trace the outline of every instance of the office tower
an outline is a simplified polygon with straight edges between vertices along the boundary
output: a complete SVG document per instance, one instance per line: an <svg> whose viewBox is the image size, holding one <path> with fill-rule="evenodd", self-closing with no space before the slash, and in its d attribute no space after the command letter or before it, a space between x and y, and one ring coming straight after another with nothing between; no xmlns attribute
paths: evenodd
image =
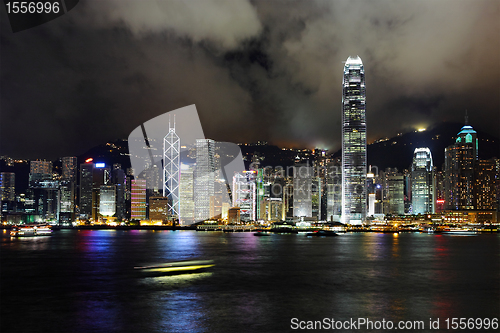
<svg viewBox="0 0 500 333"><path fill-rule="evenodd" d="M139 177L146 180L146 184L147 188L149 194L156 196L160 195L160 190L163 191L163 175L164 171L157 165L155 164L142 171Z"/></svg>
<svg viewBox="0 0 500 333"><path fill-rule="evenodd" d="M72 214L74 211L74 183L69 180L62 180L59 182L60 200L60 213L64 213L65 217L64 220L68 220L68 221L72 219Z"/></svg>
<svg viewBox="0 0 500 333"><path fill-rule="evenodd" d="M60 207L59 196L59 181L53 179L52 170L52 162L43 160L30 161L29 186L31 190L31 197L34 201L34 220L59 220Z"/></svg>
<svg viewBox="0 0 500 333"><path fill-rule="evenodd" d="M163 160L164 164L163 173L163 195L169 198L169 207L170 215L173 216L179 217L180 209L179 193L180 173L180 139L175 130L175 117L173 126L172 128L169 120L169 131L163 140Z"/></svg>
<svg viewBox="0 0 500 333"><path fill-rule="evenodd" d="M348 57L344 67L342 105L342 222L348 224L360 224L364 222L366 218L366 165L366 124L365 85L364 68L360 57Z"/></svg>
<svg viewBox="0 0 500 333"><path fill-rule="evenodd" d="M476 165L476 169L475 186L474 185L476 204L476 209L481 210L496 210L497 206L496 199L496 164L495 160L479 160Z"/></svg>
<svg viewBox="0 0 500 333"><path fill-rule="evenodd" d="M400 215L404 215L404 176L400 175L388 176L388 193L387 197L388 201L388 208L387 213L390 214Z"/></svg>
<svg viewBox="0 0 500 333"><path fill-rule="evenodd" d="M41 160L30 161L30 174L52 174L52 163L51 161Z"/></svg>
<svg viewBox="0 0 500 333"><path fill-rule="evenodd" d="M116 217L119 221L125 219L126 215L126 177L125 173L120 164L113 164L111 179L111 183L116 186Z"/></svg>
<svg viewBox="0 0 500 333"><path fill-rule="evenodd" d="M210 139L196 139L196 163L194 189L195 211L195 220L201 221L210 218L210 197L214 195L215 178L214 169L214 141Z"/></svg>
<svg viewBox="0 0 500 333"><path fill-rule="evenodd" d="M96 221L99 219L100 213L100 190L102 185L111 185L111 168L106 166L106 164L101 162L96 162L98 163L94 163L93 173L92 196L92 219Z"/></svg>
<svg viewBox="0 0 500 333"><path fill-rule="evenodd" d="M149 197L149 219L152 221L157 222L161 221L163 224L169 220L169 213L170 207L169 202L170 198L163 196Z"/></svg>
<svg viewBox="0 0 500 333"><path fill-rule="evenodd" d="M256 171L252 170L253 171L244 171L241 173L236 173L233 177L233 207L240 207L240 219L245 222L254 221L256 218L256 185L255 181L256 175Z"/></svg>
<svg viewBox="0 0 500 333"><path fill-rule="evenodd" d="M435 213L440 213L444 210L445 206L445 176L444 178L445 172L443 171L437 171L435 172L434 172L435 194Z"/></svg>
<svg viewBox="0 0 500 333"><path fill-rule="evenodd" d="M29 187L36 187L38 186L37 182L52 180L53 176L52 175L52 162L43 160L38 160L34 161L30 161Z"/></svg>
<svg viewBox="0 0 500 333"><path fill-rule="evenodd" d="M282 202L282 198L266 197L262 202L261 219L268 221L281 221L285 219L283 215Z"/></svg>
<svg viewBox="0 0 500 333"><path fill-rule="evenodd" d="M80 165L80 194L79 207L80 215L85 218L90 218L92 214L92 201L93 179L93 171L94 167L93 163L85 163Z"/></svg>
<svg viewBox="0 0 500 333"><path fill-rule="evenodd" d="M322 212L322 184L321 177L314 177L312 178L311 195L311 217L316 218L317 221L321 220Z"/></svg>
<svg viewBox="0 0 500 333"><path fill-rule="evenodd" d="M238 207L232 207L228 209L228 224L236 224L241 222L240 215L240 208Z"/></svg>
<svg viewBox="0 0 500 333"><path fill-rule="evenodd" d="M194 223L194 166L186 164L181 164L181 171L179 189L180 211L180 217L179 221L181 225L188 225Z"/></svg>
<svg viewBox="0 0 500 333"><path fill-rule="evenodd" d="M8 201L12 202L15 201L15 173L11 172L1 172L0 175L0 201Z"/></svg>
<svg viewBox="0 0 500 333"><path fill-rule="evenodd" d="M74 219L73 213L74 214L76 194L77 166L77 157L61 157L62 167L62 175L60 185L60 221L68 222Z"/></svg>
<svg viewBox="0 0 500 333"><path fill-rule="evenodd" d="M85 163L80 165L80 215L84 218L90 218L92 215L92 188L94 173L94 163Z"/></svg>
<svg viewBox="0 0 500 333"><path fill-rule="evenodd" d="M264 176L265 170L261 168L255 171L257 172L256 179L256 219L265 219L265 209L263 206L264 201L266 197L266 188L265 190L266 184L270 189L270 184L264 180Z"/></svg>
<svg viewBox="0 0 500 333"><path fill-rule="evenodd" d="M327 221L335 221L339 222L341 218L342 206L342 168L340 164L335 162L330 162L327 167L326 184L327 200L326 207L327 211L326 218Z"/></svg>
<svg viewBox="0 0 500 333"><path fill-rule="evenodd" d="M142 179L134 179L131 183L131 220L141 220L146 219L146 180Z"/></svg>
<svg viewBox="0 0 500 333"><path fill-rule="evenodd" d="M367 212L367 216L374 216L375 212L376 192L376 188L375 175L372 171L370 165L369 171L367 174L367 189L368 201Z"/></svg>
<svg viewBox="0 0 500 333"><path fill-rule="evenodd" d="M435 213L435 187L432 155L429 148L415 148L411 170L411 186L412 208L412 214L416 214Z"/></svg>
<svg viewBox="0 0 500 333"><path fill-rule="evenodd" d="M495 158L497 159L494 159L495 167L495 177L496 179L495 184L496 196L497 212L500 211L500 160L499 158Z"/></svg>
<svg viewBox="0 0 500 333"><path fill-rule="evenodd" d="M470 125L464 125L458 134L456 141L453 145L448 146L445 150L445 204L447 209L452 210L465 210L474 209L475 204L474 191L474 187L475 183L474 176L477 158L478 145L477 134Z"/></svg>
<svg viewBox="0 0 500 333"><path fill-rule="evenodd" d="M293 188L293 217L312 217L312 188L313 168L307 165L303 164L301 165L296 165L294 169Z"/></svg>
<svg viewBox="0 0 500 333"><path fill-rule="evenodd" d="M99 192L99 214L104 217L110 217L115 215L116 211L116 185L101 185Z"/></svg>
<svg viewBox="0 0 500 333"><path fill-rule="evenodd" d="M62 179L65 180L69 180L73 182L76 182L77 170L77 157L62 157L61 162L62 160Z"/></svg>

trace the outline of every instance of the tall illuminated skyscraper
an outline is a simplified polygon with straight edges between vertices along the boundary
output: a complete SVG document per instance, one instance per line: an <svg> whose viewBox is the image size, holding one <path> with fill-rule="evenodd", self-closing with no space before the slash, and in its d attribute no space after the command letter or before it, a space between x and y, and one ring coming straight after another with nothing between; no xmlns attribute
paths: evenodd
<svg viewBox="0 0 500 333"><path fill-rule="evenodd" d="M313 176L314 172L312 167L307 165L301 164L295 166L293 181L293 217L312 217L312 188Z"/></svg>
<svg viewBox="0 0 500 333"><path fill-rule="evenodd" d="M411 193L412 201L412 213L417 214L434 213L435 209L434 206L435 188L433 170L433 162L431 152L429 148L416 148L414 152L413 161L411 171L411 184L412 189Z"/></svg>
<svg viewBox="0 0 500 333"><path fill-rule="evenodd" d="M195 220L204 220L210 218L210 197L214 196L215 178L215 161L214 163L215 142L210 139L196 139L196 165L194 187L195 215Z"/></svg>
<svg viewBox="0 0 500 333"><path fill-rule="evenodd" d="M15 201L15 173L11 172L1 172L0 175L0 201L11 201L11 202Z"/></svg>
<svg viewBox="0 0 500 333"><path fill-rule="evenodd" d="M233 207L240 207L240 219L247 222L252 221L256 219L256 184L255 180L256 176L256 171L245 171L241 173L236 173L233 178Z"/></svg>
<svg viewBox="0 0 500 333"><path fill-rule="evenodd" d="M90 218L92 214L92 201L93 181L94 163L84 163L80 165L80 196L79 207L80 215L85 218Z"/></svg>
<svg viewBox="0 0 500 333"><path fill-rule="evenodd" d="M463 210L474 209L475 205L474 190L475 177L474 173L476 167L477 161L478 140L476 131L470 125L465 125L458 134L454 145L448 146L445 150L445 203L446 209L453 210Z"/></svg>
<svg viewBox="0 0 500 333"><path fill-rule="evenodd" d="M67 180L69 180L73 182L76 182L77 170L77 157L62 157L61 162L62 160L62 179Z"/></svg>
<svg viewBox="0 0 500 333"><path fill-rule="evenodd" d="M187 164L181 164L181 171L179 191L180 201L180 215L179 219L181 225L188 225L193 223L194 221L194 166Z"/></svg>
<svg viewBox="0 0 500 333"><path fill-rule="evenodd" d="M170 121L169 124L169 133L164 137L163 144L163 159L164 163L163 174L163 195L169 198L169 213L173 216L179 217L180 209L179 193L180 175L180 139L175 130L175 119L174 121L174 126L170 128Z"/></svg>
<svg viewBox="0 0 500 333"><path fill-rule="evenodd" d="M366 156L366 109L365 80L363 63L357 55L356 57L348 57L344 67L342 105L342 222L349 224L360 224L364 222L366 218L366 204L367 190L366 169L367 165Z"/></svg>
<svg viewBox="0 0 500 333"><path fill-rule="evenodd" d="M146 180L140 179L133 179L131 185L131 219L139 220L146 219Z"/></svg>

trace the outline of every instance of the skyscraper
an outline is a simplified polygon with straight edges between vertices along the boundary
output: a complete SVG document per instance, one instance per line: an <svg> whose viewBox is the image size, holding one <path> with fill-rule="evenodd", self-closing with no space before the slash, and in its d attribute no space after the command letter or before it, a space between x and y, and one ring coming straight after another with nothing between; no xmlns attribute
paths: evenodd
<svg viewBox="0 0 500 333"><path fill-rule="evenodd" d="M11 172L1 172L0 175L0 201L8 201L13 202L15 199L15 173Z"/></svg>
<svg viewBox="0 0 500 333"><path fill-rule="evenodd" d="M476 131L470 125L465 125L458 134L455 144L448 146L445 150L445 204L447 209L454 210L463 210L474 209L475 205L474 191L475 177L474 177L477 158L478 143Z"/></svg>
<svg viewBox="0 0 500 333"><path fill-rule="evenodd" d="M116 212L116 185L101 185L100 187L99 196L100 200L99 207L99 214L106 217L114 216Z"/></svg>
<svg viewBox="0 0 500 333"><path fill-rule="evenodd" d="M256 220L256 184L255 180L256 176L256 171L252 170L250 171L245 171L242 173L236 173L233 178L233 207L240 207L240 216L241 220L246 222Z"/></svg>
<svg viewBox="0 0 500 333"><path fill-rule="evenodd" d="M194 223L194 194L193 190L194 186L194 166L187 164L181 164L181 171L179 191L180 201L180 216L179 221L181 225L186 225Z"/></svg>
<svg viewBox="0 0 500 333"><path fill-rule="evenodd" d="M77 169L77 157L62 157L61 162L62 160L62 179L67 180L69 180L73 182L76 182Z"/></svg>
<svg viewBox="0 0 500 333"><path fill-rule="evenodd" d="M387 182L388 187L387 200L388 200L387 211L388 214L403 215L404 213L404 175L395 175L393 176L389 176Z"/></svg>
<svg viewBox="0 0 500 333"><path fill-rule="evenodd" d="M30 162L30 174L52 174L52 163L51 161L41 160L35 160Z"/></svg>
<svg viewBox="0 0 500 333"><path fill-rule="evenodd" d="M80 165L80 192L79 207L80 215L86 218L90 218L92 214L92 201L93 179L93 171L94 167L93 163L85 163Z"/></svg>
<svg viewBox="0 0 500 333"><path fill-rule="evenodd" d="M172 128L169 120L169 131L163 140L163 159L164 163L163 174L163 196L169 197L169 213L173 216L179 217L180 209L179 193L180 173L180 139L175 130L175 117L174 120L174 125Z"/></svg>
<svg viewBox="0 0 500 333"><path fill-rule="evenodd" d="M312 217L312 188L313 168L304 164L300 164L295 166L294 170L293 183L293 217Z"/></svg>
<svg viewBox="0 0 500 333"><path fill-rule="evenodd" d="M131 219L139 220L146 219L146 180L140 179L133 179L131 185Z"/></svg>
<svg viewBox="0 0 500 333"><path fill-rule="evenodd" d="M348 57L344 67L342 105L342 222L349 224L360 224L364 222L366 218L366 168L367 164L366 159L366 129L365 80L363 63L357 55L356 57Z"/></svg>
<svg viewBox="0 0 500 333"><path fill-rule="evenodd" d="M60 221L70 221L74 219L74 213L76 194L77 165L77 157L61 157L62 167L62 178L60 184Z"/></svg>
<svg viewBox="0 0 500 333"><path fill-rule="evenodd" d="M112 175L112 179L111 183L116 186L116 216L118 220L124 219L126 215L126 176L124 170L122 170L120 164L113 164Z"/></svg>
<svg viewBox="0 0 500 333"><path fill-rule="evenodd" d="M435 213L435 190L432 155L429 148L415 148L411 170L411 183L412 213L416 214Z"/></svg>
<svg viewBox="0 0 500 333"><path fill-rule="evenodd" d="M210 139L196 139L196 164L194 188L195 212L195 220L204 220L210 218L210 199L214 194L215 179L214 164L214 141Z"/></svg>

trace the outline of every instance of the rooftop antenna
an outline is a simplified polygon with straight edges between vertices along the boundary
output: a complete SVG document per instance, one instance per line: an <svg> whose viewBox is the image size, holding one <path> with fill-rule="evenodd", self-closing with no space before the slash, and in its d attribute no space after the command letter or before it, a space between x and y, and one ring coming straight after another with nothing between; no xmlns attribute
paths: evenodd
<svg viewBox="0 0 500 333"><path fill-rule="evenodd" d="M466 108L465 115L465 125L468 125L468 115L467 110Z"/></svg>
<svg viewBox="0 0 500 333"><path fill-rule="evenodd" d="M175 132L175 115L174 113L173 127L171 127L171 115L169 115L169 131L172 129L174 129Z"/></svg>

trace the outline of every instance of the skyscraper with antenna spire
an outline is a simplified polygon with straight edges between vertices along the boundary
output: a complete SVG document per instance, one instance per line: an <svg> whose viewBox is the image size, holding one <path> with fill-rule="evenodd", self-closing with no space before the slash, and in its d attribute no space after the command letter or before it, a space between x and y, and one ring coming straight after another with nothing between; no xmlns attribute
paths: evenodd
<svg viewBox="0 0 500 333"><path fill-rule="evenodd" d="M175 130L175 114L174 117L173 126L171 126L170 116L169 119L169 133L164 137L163 144L163 195L169 197L168 206L170 216L179 218L180 206L179 188L180 180L180 139Z"/></svg>

